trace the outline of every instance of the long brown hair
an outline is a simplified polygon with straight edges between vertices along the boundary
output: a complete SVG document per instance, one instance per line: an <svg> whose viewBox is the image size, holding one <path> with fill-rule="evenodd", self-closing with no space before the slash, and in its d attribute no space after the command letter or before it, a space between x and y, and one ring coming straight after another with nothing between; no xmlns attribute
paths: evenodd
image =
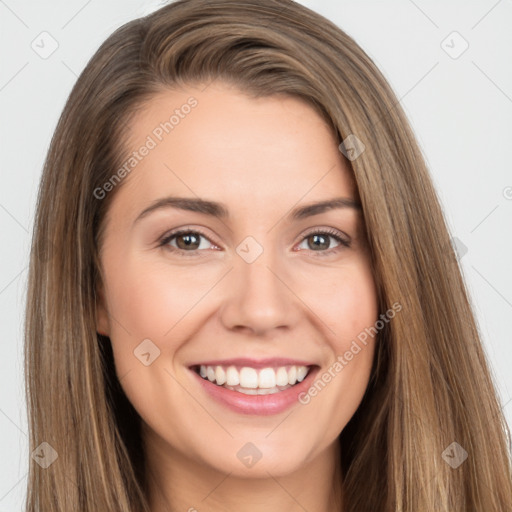
<svg viewBox="0 0 512 512"><path fill-rule="evenodd" d="M26 380L31 452L45 441L41 454L57 459L46 469L30 458L26 512L112 511L121 512L148 511L138 416L123 394L115 373L109 339L96 333L95 312L101 269L98 256L106 213L122 182L101 200L93 192L107 183L126 157L128 145L125 134L133 114L162 89L222 80L255 97L286 93L308 102L326 119L341 143L353 134L366 145L362 155L350 162L361 202L382 312L398 301L403 309L379 334L372 377L359 409L341 434L344 511L417 512L505 511L512 501L509 435L484 355L468 297L436 194L418 146L395 95L373 62L353 40L327 19L290 0L179 0L143 18L127 23L110 36L93 56L73 88L51 142L40 185L30 264L25 337ZM469 457L456 468L445 462L444 450L465 449Z"/></svg>

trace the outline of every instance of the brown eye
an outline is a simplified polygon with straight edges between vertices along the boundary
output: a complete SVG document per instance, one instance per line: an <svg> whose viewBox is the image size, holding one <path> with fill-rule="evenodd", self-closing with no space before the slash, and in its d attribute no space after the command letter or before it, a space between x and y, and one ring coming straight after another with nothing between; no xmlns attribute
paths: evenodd
<svg viewBox="0 0 512 512"><path fill-rule="evenodd" d="M191 232L187 234L181 234L174 237L176 240L176 244L179 249L197 249L200 245L200 240L201 236Z"/></svg>
<svg viewBox="0 0 512 512"><path fill-rule="evenodd" d="M308 243L308 247L314 250L319 249L323 249L325 250L330 248L330 237L323 234L312 234L305 239L312 242Z"/></svg>
<svg viewBox="0 0 512 512"><path fill-rule="evenodd" d="M319 255L330 254L339 250L345 247L350 247L350 241L343 238L339 232L327 230L328 231L323 230L310 233L306 235L300 245L306 244L305 249L319 253ZM331 248L331 240L335 240L338 244Z"/></svg>
<svg viewBox="0 0 512 512"><path fill-rule="evenodd" d="M199 255L205 249L211 248L207 244L213 245L207 237L200 232L193 230L179 230L164 237L158 245L165 248L180 255L193 256Z"/></svg>

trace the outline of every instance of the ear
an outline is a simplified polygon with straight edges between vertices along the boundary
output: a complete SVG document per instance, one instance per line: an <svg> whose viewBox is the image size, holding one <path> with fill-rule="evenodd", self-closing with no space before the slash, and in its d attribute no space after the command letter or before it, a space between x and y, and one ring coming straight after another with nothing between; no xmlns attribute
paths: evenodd
<svg viewBox="0 0 512 512"><path fill-rule="evenodd" d="M103 285L102 283L98 285L96 297L96 330L98 334L105 336L110 336L110 325L109 318Z"/></svg>

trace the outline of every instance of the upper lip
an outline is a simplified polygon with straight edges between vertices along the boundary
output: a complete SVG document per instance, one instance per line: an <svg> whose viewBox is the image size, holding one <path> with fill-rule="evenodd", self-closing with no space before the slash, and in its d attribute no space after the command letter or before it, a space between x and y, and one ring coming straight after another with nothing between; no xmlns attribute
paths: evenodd
<svg viewBox="0 0 512 512"><path fill-rule="evenodd" d="M299 366L313 366L314 363L297 359L285 358L266 358L262 359L244 358L233 358L235 359L210 360L197 362L189 365L190 368L202 365L205 366L230 366L249 367L259 369L270 367L275 367L290 366L294 365Z"/></svg>

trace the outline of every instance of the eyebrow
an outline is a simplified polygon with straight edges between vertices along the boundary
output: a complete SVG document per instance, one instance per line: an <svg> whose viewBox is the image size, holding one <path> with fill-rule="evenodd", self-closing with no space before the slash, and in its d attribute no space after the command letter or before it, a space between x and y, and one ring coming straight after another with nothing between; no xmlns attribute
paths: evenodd
<svg viewBox="0 0 512 512"><path fill-rule="evenodd" d="M173 208L200 213L221 219L229 219L229 210L224 204L199 198L188 198L182 197L170 196L164 198L158 199L140 213L135 220L134 224L154 211L166 208ZM355 199L339 197L331 199L304 205L293 209L287 217L290 220L300 220L312 216L323 213L329 210L343 208L349 208L357 210L362 210L361 204Z"/></svg>

